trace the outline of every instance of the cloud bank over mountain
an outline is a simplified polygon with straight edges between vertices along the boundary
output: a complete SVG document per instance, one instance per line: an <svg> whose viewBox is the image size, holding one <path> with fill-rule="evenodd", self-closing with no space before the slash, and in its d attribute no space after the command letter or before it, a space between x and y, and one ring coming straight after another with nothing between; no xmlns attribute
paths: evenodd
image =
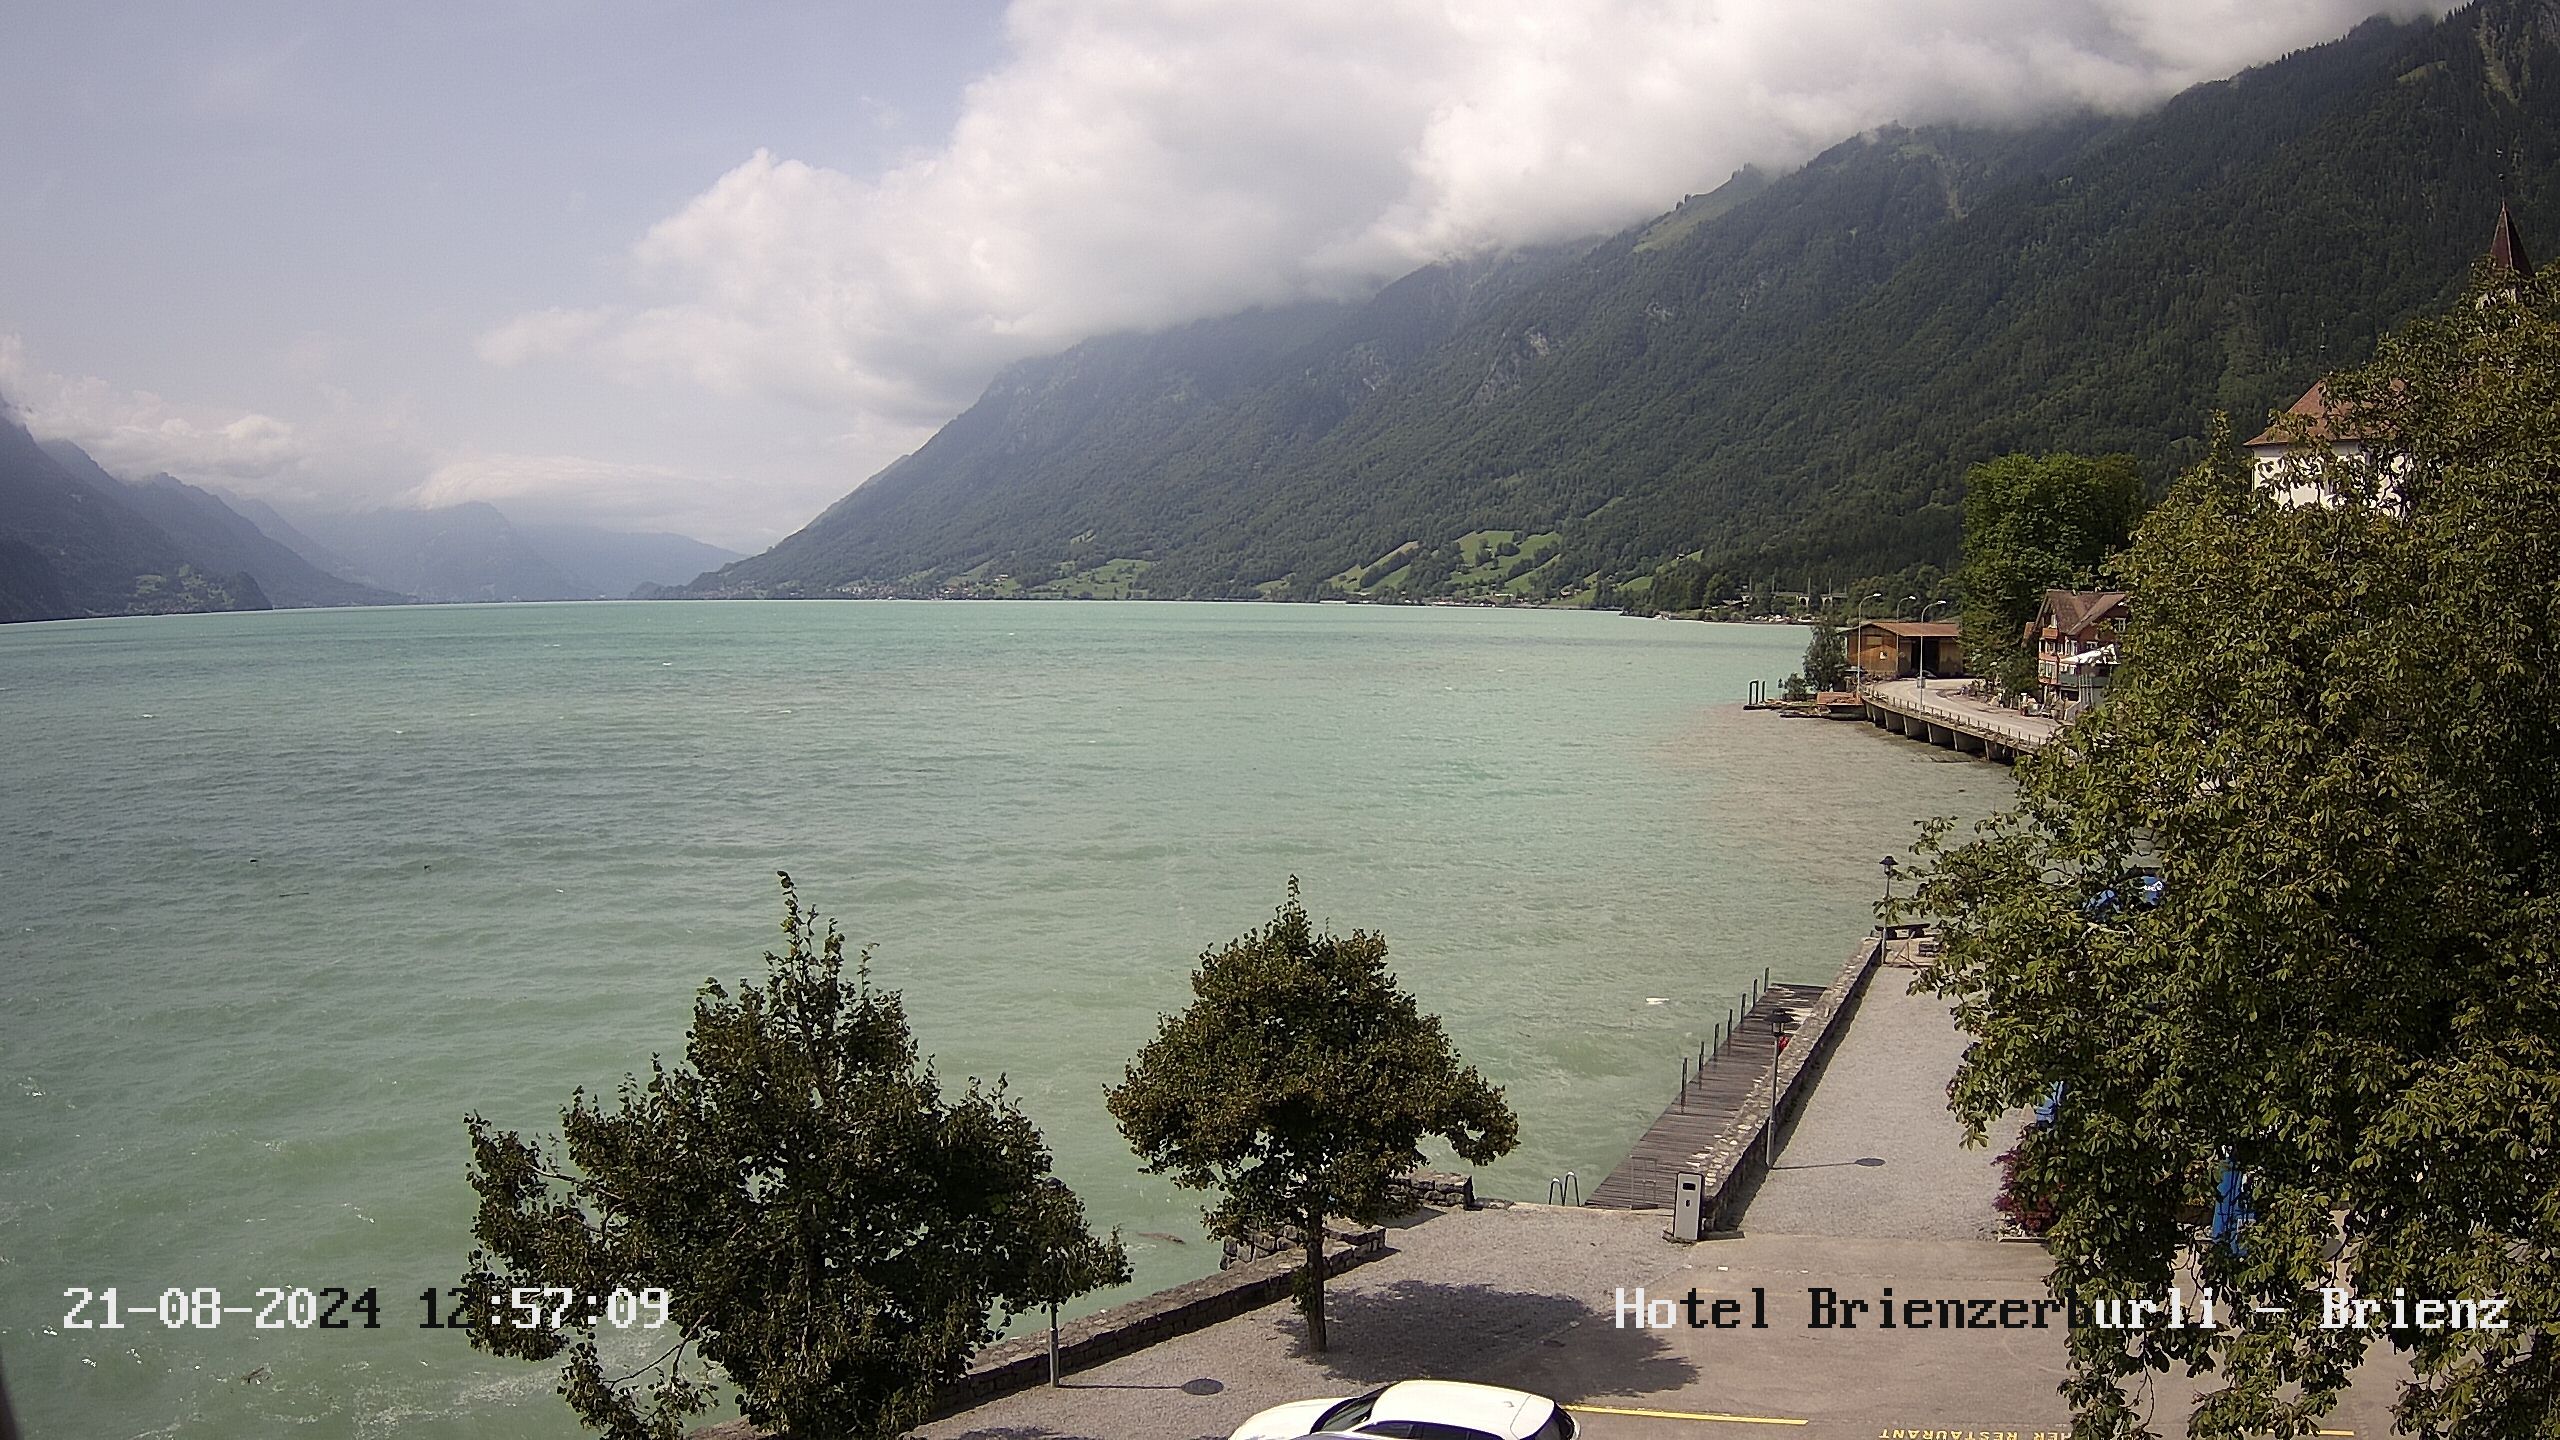
<svg viewBox="0 0 2560 1440"><path fill-rule="evenodd" d="M50 143L0 153L0 269L20 282L0 323L0 390L40 433L72 440L123 473L172 473L281 501L362 506L488 497L524 514L682 532L758 549L928 437L1007 363L1091 338L1310 296L1349 296L1445 255L1607 232L1719 183L1745 162L1781 168L1881 122L2024 119L2081 104L2122 111L2344 32L2379 4L2405 16L2445 8L2441 0L1637 0L1307 0L1240 6L1189 0L977 0L964 6L748 6L709 26L695 6L641 6L605 25L586 7L419 7L389 28L291 0L246 0L218 11L179 8L139 31L103 7L37 6L26 29L49 63L0 96L0 112ZM61 126L61 115L115 115L115 125Z"/></svg>
<svg viewBox="0 0 2560 1440"><path fill-rule="evenodd" d="M1639 219L1749 163L1789 165L1848 135L1884 122L2023 119L2077 105L2124 111L2344 31L2370 11L2369 0L1853 0L1818 7L1620 0L1564 8L1534 1L1322 0L1272 7L1208 6L1187 0L1021 0L1009 11L1010 61L975 83L945 144L870 178L759 150L639 238L628 255L629 293L599 305L545 307L483 333L478 353L498 366L568 358L629 378L676 373L718 394L764 394L893 426L930 424L966 403L1001 364L1111 330L1152 327L1310 295L1345 294L1447 254L1593 234ZM2399 14L2440 13L2449 6L2398 3Z"/></svg>

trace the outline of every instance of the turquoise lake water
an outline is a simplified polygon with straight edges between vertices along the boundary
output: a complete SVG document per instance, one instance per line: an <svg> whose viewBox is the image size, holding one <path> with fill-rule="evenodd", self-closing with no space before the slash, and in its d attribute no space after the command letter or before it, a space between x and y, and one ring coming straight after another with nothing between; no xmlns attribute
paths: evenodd
<svg viewBox="0 0 2560 1440"><path fill-rule="evenodd" d="M1163 1012L1180 1008L1197 954L1267 919L1293 873L1317 918L1385 932L1396 972L1519 1113L1521 1149L1477 1178L1482 1194L1537 1201L1566 1169L1596 1184L1677 1085L1680 1063L1749 978L1827 979L1871 920L1882 853L1904 853L1919 816L1988 814L2008 797L2008 772L1854 726L1742 712L1745 684L1797 668L1804 632L1551 612L1282 605L669 603L417 608L114 620L0 628L0 1360L29 1436L573 1437L546 1369L474 1355L456 1332L420 1330L420 1290L455 1283L470 1245L462 1114L548 1131L565 1099L678 1050L701 981L759 976L779 913L775 869L863 944L947 1079L1003 1073L1099 1223L1124 1228L1145 1290L1214 1270L1194 1197L1139 1172L1100 1100ZM65 1329L66 1288L114 1288L128 1307L203 1286L246 1304L261 1286L376 1288L382 1329L260 1331L238 1315L213 1328Z"/></svg>

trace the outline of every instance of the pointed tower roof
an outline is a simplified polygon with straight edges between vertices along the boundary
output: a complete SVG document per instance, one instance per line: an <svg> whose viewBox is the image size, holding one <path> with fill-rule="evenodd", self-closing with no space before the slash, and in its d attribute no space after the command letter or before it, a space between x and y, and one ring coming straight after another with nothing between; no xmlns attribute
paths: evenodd
<svg viewBox="0 0 2560 1440"><path fill-rule="evenodd" d="M2532 268L2519 232L2508 207L2502 202L2489 251L2489 259L2496 268L2513 274L2521 279L2532 277Z"/></svg>

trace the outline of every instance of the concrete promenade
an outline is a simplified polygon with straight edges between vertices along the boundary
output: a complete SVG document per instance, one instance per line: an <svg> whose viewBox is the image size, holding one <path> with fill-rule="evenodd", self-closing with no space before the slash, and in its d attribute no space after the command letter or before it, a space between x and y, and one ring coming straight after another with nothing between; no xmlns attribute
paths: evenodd
<svg viewBox="0 0 2560 1440"><path fill-rule="evenodd" d="M1772 1235L1678 1247L1663 1241L1661 1213L1521 1206L1472 1212L1430 1212L1389 1232L1393 1252L1329 1286L1330 1351L1310 1354L1293 1309L1277 1304L1070 1377L1065 1388L1022 1391L924 1428L933 1440L1220 1440L1254 1411L1289 1400L1350 1394L1393 1380L1425 1376L1518 1386L1565 1400L1590 1440L1695 1440L1722 1432L1863 1440L1902 1431L2052 1438L2068 1433L2067 1413L2057 1397L2061 1331L1811 1329L1813 1288L1874 1300L1887 1285L1899 1295L2030 1300L2043 1295L2041 1249L1982 1242L1880 1242ZM1668 1330L1616 1325L1620 1291L1679 1304L1695 1288L1705 1315L1723 1298L1744 1314L1764 1291L1767 1329L1689 1327L1683 1307Z"/></svg>
<svg viewBox="0 0 2560 1440"><path fill-rule="evenodd" d="M1992 1203L1999 1187L1994 1158L2013 1143L2020 1127L2016 1118L1996 1127L1986 1148L1965 1148L1961 1127L1946 1107L1945 1085L1961 1057L1966 1038L1954 1028L1948 1001L1908 992L1914 969L1888 965L1872 970L1843 1036L1828 1056L1803 1110L1782 1133L1779 1158L1743 1214L1744 1230L1793 1234L1939 1240L1989 1240L2001 1233L2001 1219Z"/></svg>
<svg viewBox="0 0 2560 1440"><path fill-rule="evenodd" d="M1915 679L1871 683L1861 692L1870 721L1889 730L1992 759L2007 760L2042 747L2059 728L2059 722L2049 718L2027 716L1985 700L1961 695L1958 681L1942 680L1925 687Z"/></svg>

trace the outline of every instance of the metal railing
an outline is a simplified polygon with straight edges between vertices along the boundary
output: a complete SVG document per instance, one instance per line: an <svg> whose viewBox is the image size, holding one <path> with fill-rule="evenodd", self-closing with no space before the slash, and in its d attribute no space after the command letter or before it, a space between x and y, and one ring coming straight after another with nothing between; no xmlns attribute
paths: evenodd
<svg viewBox="0 0 2560 1440"><path fill-rule="evenodd" d="M1703 1079L1723 1058L1726 1050L1736 1037L1741 1020L1749 1015L1767 992L1772 969L1765 966L1762 975L1749 983L1723 1021L1712 1024L1709 1036L1701 1039L1694 1063L1684 1049L1681 1064L1680 1088L1675 1094L1675 1107L1685 1114L1689 1088Z"/></svg>
<svg viewBox="0 0 2560 1440"><path fill-rule="evenodd" d="M1901 713L1976 731L1991 730L2005 742L2034 746L2049 740L2056 724L1989 707L1976 708L1943 705L1924 698L1897 693L1885 698L1874 693L1882 687L1874 685L1866 698Z"/></svg>

